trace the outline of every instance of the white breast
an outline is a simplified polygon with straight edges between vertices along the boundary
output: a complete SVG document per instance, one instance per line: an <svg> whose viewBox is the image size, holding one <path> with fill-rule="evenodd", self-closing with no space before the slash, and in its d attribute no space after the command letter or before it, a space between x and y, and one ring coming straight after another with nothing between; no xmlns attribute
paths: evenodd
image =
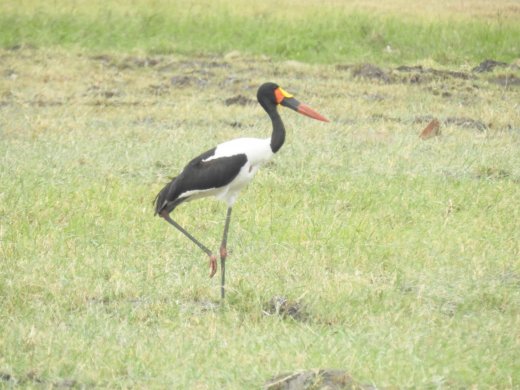
<svg viewBox="0 0 520 390"><path fill-rule="evenodd" d="M213 156L204 161L206 161L227 156L231 156L244 153L247 157L247 161L244 165L235 179L221 192L214 195L219 199L226 201L230 207L233 204L237 197L240 190L248 184L254 177L259 168L273 157L273 153L270 146L270 139L246 138L238 138L218 145Z"/></svg>

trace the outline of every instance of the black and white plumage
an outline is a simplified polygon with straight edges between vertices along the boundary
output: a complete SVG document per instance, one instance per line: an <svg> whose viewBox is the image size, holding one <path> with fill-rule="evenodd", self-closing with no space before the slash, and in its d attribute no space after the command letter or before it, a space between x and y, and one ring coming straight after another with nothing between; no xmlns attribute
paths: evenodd
<svg viewBox="0 0 520 390"><path fill-rule="evenodd" d="M257 96L258 101L270 117L273 128L271 136L267 138L239 138L225 142L210 150L203 153L189 162L180 174L164 187L156 197L155 206L155 212L179 230L202 249L210 257L211 277L216 273L216 258L209 249L203 245L184 229L171 219L170 214L181 203L204 197L212 196L227 203L228 209L220 252L222 272L222 280L221 293L224 298L225 267L227 236L232 206L236 200L241 189L247 185L254 177L260 167L271 159L284 143L285 139L285 128L277 109L280 104L317 120L329 121L306 105L298 101L291 95L274 83L265 83L258 89Z"/></svg>

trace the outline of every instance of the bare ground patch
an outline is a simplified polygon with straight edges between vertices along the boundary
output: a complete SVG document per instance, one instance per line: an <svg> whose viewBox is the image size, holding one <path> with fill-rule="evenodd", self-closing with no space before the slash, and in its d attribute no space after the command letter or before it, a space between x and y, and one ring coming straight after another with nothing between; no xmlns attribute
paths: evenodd
<svg viewBox="0 0 520 390"><path fill-rule="evenodd" d="M89 389L97 387L94 383L81 383L74 379L69 378L59 379L51 379L43 377L34 371L31 371L24 375L16 376L6 372L0 372L0 388L2 384L10 388L25 387L49 388L56 389Z"/></svg>
<svg viewBox="0 0 520 390"><path fill-rule="evenodd" d="M235 105L243 106L250 105L254 105L258 103L254 100L243 95L236 95L238 96L231 97L225 100L224 102L226 106Z"/></svg>
<svg viewBox="0 0 520 390"><path fill-rule="evenodd" d="M441 81L449 82L452 80L470 81L479 80L485 80L503 86L516 86L520 85L520 79L516 73L519 70L517 64L509 64L494 60L488 59L476 66L470 71L465 71L445 69L440 69L418 65L401 65L394 68L384 68L370 63L358 64L339 64L334 68L338 71L348 71L354 79L361 79L361 80L387 84L395 83L416 84L429 84ZM498 72L509 72L504 74L498 74L492 77L486 78L485 74ZM444 96L447 97L451 96L451 94Z"/></svg>
<svg viewBox="0 0 520 390"><path fill-rule="evenodd" d="M293 373L287 373L279 375L269 380L264 387L265 390L309 390L313 389L320 390L367 390L376 389L375 386L362 384L352 378L353 377L344 370L332 369L320 369L318 370L297 371Z"/></svg>

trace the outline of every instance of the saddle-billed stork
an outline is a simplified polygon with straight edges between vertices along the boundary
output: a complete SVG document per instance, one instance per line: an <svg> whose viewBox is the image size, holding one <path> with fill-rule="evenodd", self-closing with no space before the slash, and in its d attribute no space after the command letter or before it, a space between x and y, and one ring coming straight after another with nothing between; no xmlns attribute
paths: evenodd
<svg viewBox="0 0 520 390"><path fill-rule="evenodd" d="M272 122L273 129L270 137L265 139L257 138L238 138L220 144L214 148L203 153L189 162L180 174L174 178L160 191L155 200L155 214L163 218L181 232L209 256L211 271L209 277L213 277L217 269L217 259L213 252L204 245L170 217L170 213L181 203L204 197L213 196L227 203L227 212L220 250L221 268L221 298L225 297L225 262L227 255L227 240L232 207L237 198L239 191L251 181L260 167L271 159L284 143L286 134L284 125L278 112L278 106L284 106L317 120L328 122L328 120L305 104L301 103L275 83L269 82L260 86L257 93L258 102L268 114Z"/></svg>

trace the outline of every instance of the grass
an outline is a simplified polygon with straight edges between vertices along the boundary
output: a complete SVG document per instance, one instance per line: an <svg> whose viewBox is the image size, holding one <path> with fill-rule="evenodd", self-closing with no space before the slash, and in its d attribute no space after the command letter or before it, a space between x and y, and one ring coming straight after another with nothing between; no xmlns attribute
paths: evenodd
<svg viewBox="0 0 520 390"><path fill-rule="evenodd" d="M354 77L352 67L275 61L268 57L245 54L222 56L208 44L204 53L155 54L145 36L141 47L116 40L106 46L89 43L89 35L69 41L55 39L47 28L33 28L41 33L33 42L1 36L7 46L20 42L28 45L0 50L0 293L0 387L259 389L271 376L300 369L343 368L361 383L393 388L518 388L520 375L520 208L520 138L519 89L493 83L498 75L520 76L513 66L478 75L467 71L490 54L470 63L463 52L452 60L469 79L442 73L407 74L384 66L390 81ZM272 79L333 121L326 125L285 110L282 114L288 130L287 143L271 163L263 168L236 204L229 237L228 292L226 303L219 304L219 280L210 280L206 256L165 223L153 217L152 199L168 178L175 175L191 157L227 139L242 136L268 136L269 124L259 106L225 105L225 99L239 95L253 98L258 84ZM211 248L218 248L226 206L208 199L179 206L174 216ZM278 295L300 304L302 317L292 318L270 313L269 302ZM19 14L21 22L39 18L26 1L15 10L13 3L3 3L2 21ZM442 135L422 142L418 135L431 116L440 119ZM469 21L463 14L454 17L459 23L495 24L481 7ZM88 21L101 3L77 4L78 21ZM69 9L42 5L40 11L51 21ZM289 24L309 23L307 2ZM438 66L427 49L418 62L426 68ZM129 9L124 3L113 3L115 21ZM142 9L136 9L127 22L134 26ZM246 14L262 11L260 6L235 11ZM402 23L421 24L405 15ZM373 16L387 22L395 16ZM367 19L367 9L354 10ZM114 39L122 37L115 23ZM374 53L375 63L387 61Z"/></svg>
<svg viewBox="0 0 520 390"><path fill-rule="evenodd" d="M293 65L295 69L274 65L267 59L236 58L233 63L217 58L154 57L160 63L148 67L142 58L115 55L100 57L56 51L28 49L4 53L1 127L1 271L0 372L15 378L5 383L115 387L237 388L257 387L279 372L320 367L344 368L362 383L401 387L443 387L472 386L508 388L518 387L519 234L519 147L517 91L493 85L485 77L474 80L433 80L425 85L385 84L355 78L333 67ZM326 125L284 112L289 133L287 145L237 202L231 229L227 303L218 307L219 281L208 279L207 258L168 226L153 216L152 199L169 175L174 175L190 157L229 137L268 135L268 123L257 106L224 106L224 99L238 93L254 96L254 85L265 79L277 79L287 89L334 120ZM184 205L175 216L212 247L217 248L225 213L224 205L207 200ZM487 131L444 124L442 137L423 142L417 137L422 125L413 122L424 115L469 117L487 124ZM276 295L300 302L308 314L305 322L265 314L267 303ZM213 74L205 86L177 87L170 83L171 75L202 75ZM451 90L451 98L434 92L440 88ZM223 94L222 83L230 85Z"/></svg>
<svg viewBox="0 0 520 390"><path fill-rule="evenodd" d="M359 62L363 61L391 64L398 64L429 59L445 65L459 65L482 60L485 56L508 62L517 58L520 49L518 45L520 10L506 2L484 7L493 15L467 17L468 10L464 9L442 18L431 17L431 10L423 15L402 17L402 7L386 13L375 13L370 8L334 4L318 6L316 2L295 5L287 0L285 7L273 1L254 6L226 1L209 2L196 5L183 2L139 2L110 4L103 2L42 4L31 2L14 2L6 1L0 8L0 46L6 48L23 44L41 47L56 46L102 51L111 50L125 51L137 50L158 54L182 53L187 54L213 53L220 54L235 50L254 55L266 54L276 59L290 59L316 63Z"/></svg>

